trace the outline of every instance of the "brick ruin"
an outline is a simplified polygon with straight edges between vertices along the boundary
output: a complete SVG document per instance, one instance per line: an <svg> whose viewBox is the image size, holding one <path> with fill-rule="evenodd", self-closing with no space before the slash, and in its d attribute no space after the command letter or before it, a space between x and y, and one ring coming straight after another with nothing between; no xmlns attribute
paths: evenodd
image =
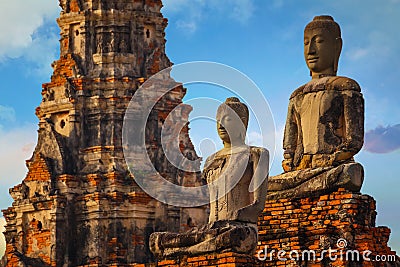
<svg viewBox="0 0 400 267"><path fill-rule="evenodd" d="M386 227L379 227L375 226L376 212L376 203L372 197L358 193L352 193L340 188L336 191L326 195L297 199L267 200L264 211L259 217L258 223L259 239L256 255L242 255L231 253L218 253L193 257L182 257L178 259L171 259L158 262L156 266L205 266L246 267L250 266L267 267L289 266L294 267L323 267L327 266L348 267L377 267L400 266L400 260L388 245L390 229Z"/></svg>
<svg viewBox="0 0 400 267"><path fill-rule="evenodd" d="M177 231L185 229L189 217L200 225L206 217L204 208L189 210L168 206L153 199L140 189L126 167L121 140L123 119L127 105L135 92L148 77L172 65L165 53L164 31L167 21L160 12L162 5L161 0L60 0L61 14L58 23L61 29L61 58L53 63L54 72L49 83L44 84L42 92L43 100L36 111L39 121L39 136L36 148L31 159L27 161L28 172L22 183L9 190L14 200L12 207L2 211L7 222L5 233L7 244L5 257L0 261L0 266L92 266L259 266L400 266L396 255L387 245L390 231L387 227L375 227L375 201L369 196L347 192L342 189L325 195L299 199L267 200L263 214L259 218L259 250L269 249L264 261L259 261L255 255L242 255L226 252L216 253L194 257L184 257L156 262L148 250L147 239L152 231ZM158 171L167 179L175 183L182 181L192 185L200 183L198 173L182 173L168 162L161 148L160 132L166 117L173 108L182 103L186 90L179 85L156 105L148 121L146 135L148 153ZM347 261L340 258L344 251L356 249L360 251L371 250L370 258L379 255L391 256L396 262L367 261L361 258L357 261ZM288 258L290 250L315 250L317 261L301 259L281 261L276 252L280 250L287 251L281 258ZM197 158L186 127L180 132L180 149L189 160ZM321 252L329 248L336 249L337 260L333 260ZM337 241L341 238L348 242L343 248L337 248ZM186 119L192 107L188 106L179 117Z"/></svg>
<svg viewBox="0 0 400 267"><path fill-rule="evenodd" d="M264 212L260 216L258 225L260 237L258 250L267 250L267 255L261 254L263 260L267 256L262 266L361 266L365 267L382 266L398 266L399 262L395 252L388 246L390 231L388 227L376 226L376 202L371 196L347 191L341 187L336 191L325 195L299 199L267 200ZM292 249L300 253L298 260L291 260L289 253ZM303 251L315 251L315 261L313 255L301 258ZM279 250L288 252L280 258L286 258L287 261L278 260L277 254ZM388 260L379 262L377 257L384 257ZM359 251L353 256L351 251ZM273 249L275 251L274 255L270 256ZM296 254L291 255L296 259ZM366 253L371 250L371 254ZM328 250L332 251L330 255Z"/></svg>
<svg viewBox="0 0 400 267"><path fill-rule="evenodd" d="M27 161L28 173L22 183L9 190L14 200L12 207L3 211L7 224L5 233L7 245L3 266L123 266L127 264L153 261L148 248L148 235L154 231L179 231L187 222L190 216L191 224L200 223L206 218L205 209L189 210L168 206L153 199L143 192L135 182L134 177L128 172L124 158L122 143L122 128L125 111L134 93L145 80L154 74L172 65L165 53L165 29L167 21L160 12L162 5L161 0L60 0L61 14L57 21L61 31L60 48L60 58L52 64L54 71L49 83L43 84L42 101L35 112L39 119L38 142L31 159ZM174 183L181 181L194 185L199 181L199 173L183 173L169 163L162 151L160 136L163 123L171 110L181 103L186 91L182 86L178 86L158 102L150 115L146 128L146 142L148 154L157 170L167 179ZM187 124L180 132L180 150L188 159L197 159L196 153L188 135ZM187 105L177 119L187 120L191 107Z"/></svg>

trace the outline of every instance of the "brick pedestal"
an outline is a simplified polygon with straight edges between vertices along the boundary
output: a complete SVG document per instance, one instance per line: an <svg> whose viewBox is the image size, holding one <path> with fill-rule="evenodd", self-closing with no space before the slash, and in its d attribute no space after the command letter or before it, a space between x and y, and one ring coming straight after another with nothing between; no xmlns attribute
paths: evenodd
<svg viewBox="0 0 400 267"><path fill-rule="evenodd" d="M306 267L344 266L356 267L400 266L400 262L395 252L391 250L387 243L389 239L390 229L386 227L375 227L376 210L376 204L373 198L367 195L357 194L340 189L336 192L318 197L291 200L287 199L267 201L258 223L259 237L258 249L255 255L244 255L232 253L213 253L194 257L182 256L175 259L168 259L154 263L126 265L117 265L121 266L152 267L204 266L233 267L239 266L248 267L277 267L281 266Z"/></svg>
<svg viewBox="0 0 400 267"><path fill-rule="evenodd" d="M371 196L347 192L342 188L336 192L318 197L292 200L284 199L267 201L263 212L258 221L259 237L258 251L266 249L267 253L260 253L260 257L267 256L263 262L264 266L367 266L396 266L393 261L398 260L395 252L391 250L388 244L390 229L386 227L375 227L376 210L375 200Z"/></svg>
<svg viewBox="0 0 400 267"><path fill-rule="evenodd" d="M375 226L376 212L376 204L374 199L367 195L348 192L341 188L337 192L317 197L288 200L290 199L268 200L258 222L259 240L256 255L243 255L232 253L208 254L195 257L181 257L176 259L164 260L154 264L147 264L146 267L161 266L170 266L174 267L183 266L244 266L267 267L292 266L307 267L342 266L360 267L400 266L400 262L395 252L391 250L388 244L390 229L386 227L379 227Z"/></svg>

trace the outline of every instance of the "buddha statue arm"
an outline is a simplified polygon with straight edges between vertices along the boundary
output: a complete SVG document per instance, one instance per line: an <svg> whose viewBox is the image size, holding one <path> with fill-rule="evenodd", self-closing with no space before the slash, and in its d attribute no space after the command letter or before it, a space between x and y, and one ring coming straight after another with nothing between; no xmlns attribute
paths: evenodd
<svg viewBox="0 0 400 267"><path fill-rule="evenodd" d="M267 191L267 185L269 169L269 153L266 149L259 147L251 147L251 162L254 171L253 175L252 180L249 186L249 194L253 194L253 200L251 204L244 207L238 210L237 213L236 220L246 222L256 223L258 216L262 211L264 209Z"/></svg>
<svg viewBox="0 0 400 267"><path fill-rule="evenodd" d="M209 171L210 172L211 171L213 162L214 154L211 154L206 160L202 174L203 180L207 185L208 189L208 192L210 200L210 207L209 205L210 211L208 223L210 224L214 222L217 218L216 206L216 202L215 201L217 197L216 193L217 191L215 187L216 187L213 183L213 177L210 177Z"/></svg>
<svg viewBox="0 0 400 267"><path fill-rule="evenodd" d="M294 101L292 98L289 103L288 111L287 116L284 134L283 146L284 150L284 159L282 163L282 166L285 172L292 171L294 168L294 160L296 151L298 151L297 145L298 141L298 127L297 120L295 114Z"/></svg>
<svg viewBox="0 0 400 267"><path fill-rule="evenodd" d="M344 114L344 139L342 144L335 153L334 161L337 162L345 161L351 158L360 151L363 145L364 129L364 100L361 93L359 91L351 90L343 91L344 107L343 116Z"/></svg>

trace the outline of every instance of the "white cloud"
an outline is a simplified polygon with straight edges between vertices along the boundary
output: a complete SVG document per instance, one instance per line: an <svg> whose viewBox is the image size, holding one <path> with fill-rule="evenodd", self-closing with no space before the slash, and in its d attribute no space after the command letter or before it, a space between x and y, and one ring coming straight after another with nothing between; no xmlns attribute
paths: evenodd
<svg viewBox="0 0 400 267"><path fill-rule="evenodd" d="M16 117L15 116L15 110L11 107L4 106L0 105L0 121L8 121L12 122L15 121Z"/></svg>
<svg viewBox="0 0 400 267"><path fill-rule="evenodd" d="M230 2L234 3L233 4L233 9L232 18L242 23L246 23L252 16L254 12L254 7L253 0L235 0Z"/></svg>
<svg viewBox="0 0 400 267"><path fill-rule="evenodd" d="M183 7L183 6L187 7L189 2L188 0L164 0L163 2L164 8L163 6L163 11L168 12L179 12Z"/></svg>
<svg viewBox="0 0 400 267"><path fill-rule="evenodd" d="M220 0L216 1L198 0L165 0L164 3L163 13L168 17L174 15L178 15L180 19L177 20L176 27L185 30L189 33L195 32L202 21L213 16L217 16L226 17L243 24L247 22L252 17L255 10L254 0Z"/></svg>
<svg viewBox="0 0 400 267"><path fill-rule="evenodd" d="M195 32L197 28L197 23L194 21L183 21L179 20L178 22L177 20L177 28L178 28L190 34Z"/></svg>
<svg viewBox="0 0 400 267"><path fill-rule="evenodd" d="M398 0L376 2L376 1L353 0L344 2L338 1L333 1L327 2L328 8L334 10L331 14L340 14L337 19L340 25L342 20L347 21L347 25L342 27L342 33L344 41L344 51L346 51L346 56L350 58L349 64L362 64L367 68L373 67L375 70L379 67L387 68L387 61L396 58L400 50L398 45L400 38L398 31L399 18L397 14L400 12L400 7ZM393 68L400 66L398 60L391 63L397 66L390 66ZM357 10L356 14L354 10Z"/></svg>
<svg viewBox="0 0 400 267"><path fill-rule="evenodd" d="M0 1L0 63L8 58L14 58L25 57L29 60L34 62L38 60L42 60L49 56L53 57L54 52L51 52L55 45L58 45L57 38L50 33L46 34L42 34L35 36L35 32L43 25L46 20L54 21L59 14L58 1L50 0L36 0L32 1L20 0L15 0L11 1ZM47 60L45 65L48 65Z"/></svg>
<svg viewBox="0 0 400 267"><path fill-rule="evenodd" d="M5 245L6 245L5 241L5 237L4 237L3 233L5 230L4 226L5 226L6 223L4 218L2 217L0 217L0 260L4 254L5 250Z"/></svg>
<svg viewBox="0 0 400 267"><path fill-rule="evenodd" d="M59 50L59 43L58 41L59 37L55 34L50 32L47 34L40 35L40 38L34 38L30 47L27 52L23 55L29 62L33 62L35 66L33 69L30 69L31 74L48 75L52 72L51 63L57 58L57 54Z"/></svg>
<svg viewBox="0 0 400 267"><path fill-rule="evenodd" d="M33 124L29 124L22 127L9 130L0 129L0 163L1 161L0 170L0 209L4 208L10 204L6 198L8 195L8 188L15 185L19 184L23 179L27 173L27 169L25 164L25 160L30 158L36 143L37 137L37 126Z"/></svg>
<svg viewBox="0 0 400 267"><path fill-rule="evenodd" d="M369 52L369 49L367 48L355 48L351 50L350 50L348 54L349 54L350 59L354 60L358 60L367 56L368 56Z"/></svg>
<svg viewBox="0 0 400 267"><path fill-rule="evenodd" d="M387 33L383 32L375 31L371 31L368 35L365 43L363 47L350 47L347 54L351 60L358 62L361 60L365 60L370 61L372 57L375 63L379 63L386 62L387 58L391 57L397 53L398 48L396 47L397 41L400 41L400 38L396 37L391 37L387 36ZM388 40L392 39L393 41Z"/></svg>

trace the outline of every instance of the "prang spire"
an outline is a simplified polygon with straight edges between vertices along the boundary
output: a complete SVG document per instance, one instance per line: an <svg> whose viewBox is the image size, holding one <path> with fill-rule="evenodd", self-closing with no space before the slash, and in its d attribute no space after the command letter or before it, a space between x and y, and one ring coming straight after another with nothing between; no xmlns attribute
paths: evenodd
<svg viewBox="0 0 400 267"><path fill-rule="evenodd" d="M141 84L152 75L172 65L165 53L165 29L167 21L160 12L162 5L161 0L60 0L61 14L57 21L60 28L60 58L52 64L54 71L50 82L43 84L42 101L36 111L39 120L38 141L32 158L27 161L28 173L22 183L9 190L14 200L12 207L2 211L7 222L5 235L7 243L6 254L3 259L4 266L112 266L152 261L147 240L152 231L179 230L182 221L188 221L189 213L177 208L167 206L153 199L143 192L127 169L122 148L122 131L124 115L129 102ZM167 162L161 147L161 129L168 113L181 103L186 91L181 85L172 91L173 97L163 98L150 114L146 129L149 156L157 170L169 181L199 180L198 173L184 174ZM197 157L188 135L187 125L180 133L180 145L183 154ZM179 117L183 119L188 118L189 107Z"/></svg>

